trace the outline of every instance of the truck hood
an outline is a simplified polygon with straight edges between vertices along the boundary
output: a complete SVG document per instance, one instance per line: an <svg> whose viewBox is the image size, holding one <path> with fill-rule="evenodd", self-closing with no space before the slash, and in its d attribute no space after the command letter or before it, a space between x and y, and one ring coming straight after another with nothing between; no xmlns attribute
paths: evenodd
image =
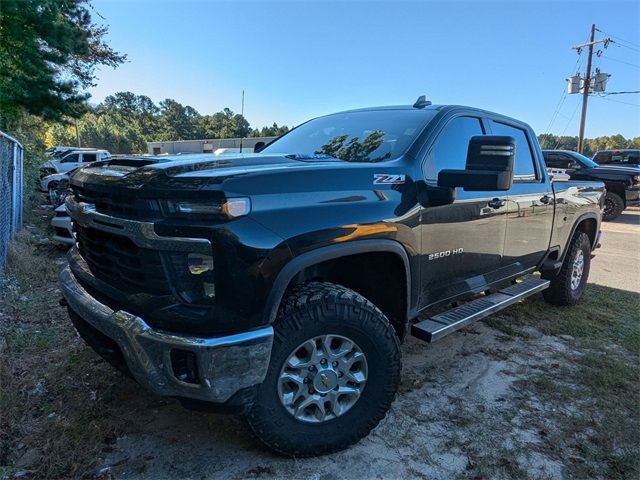
<svg viewBox="0 0 640 480"><path fill-rule="evenodd" d="M155 159L148 159L149 164L129 163L125 160L113 160L84 166L72 175L71 184L81 186L92 186L99 189L106 188L123 189L140 192L135 196L152 196L166 197L172 190L189 191L223 191L228 195L240 195L327 190L341 190L365 187L371 190L375 173L380 174L401 173L399 160L376 163L359 163L330 159L299 159L290 155L253 154L187 155L153 163Z"/></svg>
<svg viewBox="0 0 640 480"><path fill-rule="evenodd" d="M640 175L640 165L620 166L610 165L612 166L604 165L603 166L595 167L590 171L597 172L606 173L623 174L636 175Z"/></svg>

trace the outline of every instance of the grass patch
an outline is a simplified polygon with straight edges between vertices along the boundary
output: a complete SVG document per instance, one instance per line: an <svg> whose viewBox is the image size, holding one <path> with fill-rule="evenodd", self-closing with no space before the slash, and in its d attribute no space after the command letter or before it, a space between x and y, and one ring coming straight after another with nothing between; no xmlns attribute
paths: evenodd
<svg viewBox="0 0 640 480"><path fill-rule="evenodd" d="M631 352L640 352L640 294L588 283L583 299L574 307L556 307L545 302L540 294L529 298L485 320L489 325L511 335L523 335L522 327L534 327L546 335L569 335L580 338L595 338L621 345Z"/></svg>

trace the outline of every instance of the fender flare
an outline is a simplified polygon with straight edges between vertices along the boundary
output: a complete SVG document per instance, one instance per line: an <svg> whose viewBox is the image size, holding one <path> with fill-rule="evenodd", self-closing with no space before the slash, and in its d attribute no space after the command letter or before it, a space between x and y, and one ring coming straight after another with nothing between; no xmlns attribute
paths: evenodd
<svg viewBox="0 0 640 480"><path fill-rule="evenodd" d="M313 265L326 261L362 253L385 252L392 253L400 257L404 265L406 288L405 297L407 317L411 307L410 301L411 297L411 269L408 254L400 242L387 239L371 239L367 240L359 240L347 243L337 244L321 247L299 255L290 260L277 275L267 299L264 312L266 325L274 322L282 299L288 286L293 278L304 269Z"/></svg>
<svg viewBox="0 0 640 480"><path fill-rule="evenodd" d="M591 219L596 220L596 230L593 241L591 246L594 250L598 241L598 235L600 224L598 221L598 215L594 212L588 212L579 216L574 223L571 230L570 234L567 239L566 243L562 251L560 261L564 261L569 244L575 233L577 229L579 224L586 220Z"/></svg>

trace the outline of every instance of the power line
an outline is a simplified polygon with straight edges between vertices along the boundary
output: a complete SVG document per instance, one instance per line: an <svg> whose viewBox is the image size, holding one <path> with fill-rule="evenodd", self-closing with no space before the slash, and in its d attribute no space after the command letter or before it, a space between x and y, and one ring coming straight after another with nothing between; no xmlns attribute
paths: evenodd
<svg viewBox="0 0 640 480"><path fill-rule="evenodd" d="M562 93L546 130L547 132L551 132L551 128L553 124L556 120L562 108L567 97L567 88L563 87ZM572 72L578 72L582 65L583 58L582 54L582 50L579 50L577 59Z"/></svg>
<svg viewBox="0 0 640 480"><path fill-rule="evenodd" d="M577 102L574 110L571 116L565 126L562 132L558 137L562 137L565 133L571 123L577 112L581 104L581 102ZM559 140L557 144L554 148L555 149L559 148L560 142Z"/></svg>
<svg viewBox="0 0 640 480"><path fill-rule="evenodd" d="M620 37L612 34L608 33L596 28L597 31L606 35L606 36L618 39L619 42L623 42L640 48L640 45L633 42L631 42Z"/></svg>
<svg viewBox="0 0 640 480"><path fill-rule="evenodd" d="M617 95L620 94L636 94L640 93L640 89L639 91L631 91L611 92L604 92L599 94L599 96Z"/></svg>
<svg viewBox="0 0 640 480"><path fill-rule="evenodd" d="M597 96L606 101L617 103L624 104L631 106L638 107L640 108L640 104L636 104L608 98L605 96L601 96L599 95Z"/></svg>
<svg viewBox="0 0 640 480"><path fill-rule="evenodd" d="M631 50L636 52L640 52L640 49L635 48L630 46L613 41L611 42L614 43L614 46L627 48Z"/></svg>
<svg viewBox="0 0 640 480"><path fill-rule="evenodd" d="M634 64L615 58L609 56L605 56L603 55L601 59L614 61L619 63L628 65L636 68L640 68L640 65Z"/></svg>

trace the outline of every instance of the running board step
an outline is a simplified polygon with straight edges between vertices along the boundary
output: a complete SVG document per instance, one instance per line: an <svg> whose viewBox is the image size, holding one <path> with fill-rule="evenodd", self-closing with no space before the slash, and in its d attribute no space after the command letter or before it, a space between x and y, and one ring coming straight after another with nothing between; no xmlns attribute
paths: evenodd
<svg viewBox="0 0 640 480"><path fill-rule="evenodd" d="M411 335L427 342L433 342L461 328L513 304L522 299L539 292L549 287L550 281L536 278L532 278L502 289L492 294L477 299L412 325L411 330Z"/></svg>

